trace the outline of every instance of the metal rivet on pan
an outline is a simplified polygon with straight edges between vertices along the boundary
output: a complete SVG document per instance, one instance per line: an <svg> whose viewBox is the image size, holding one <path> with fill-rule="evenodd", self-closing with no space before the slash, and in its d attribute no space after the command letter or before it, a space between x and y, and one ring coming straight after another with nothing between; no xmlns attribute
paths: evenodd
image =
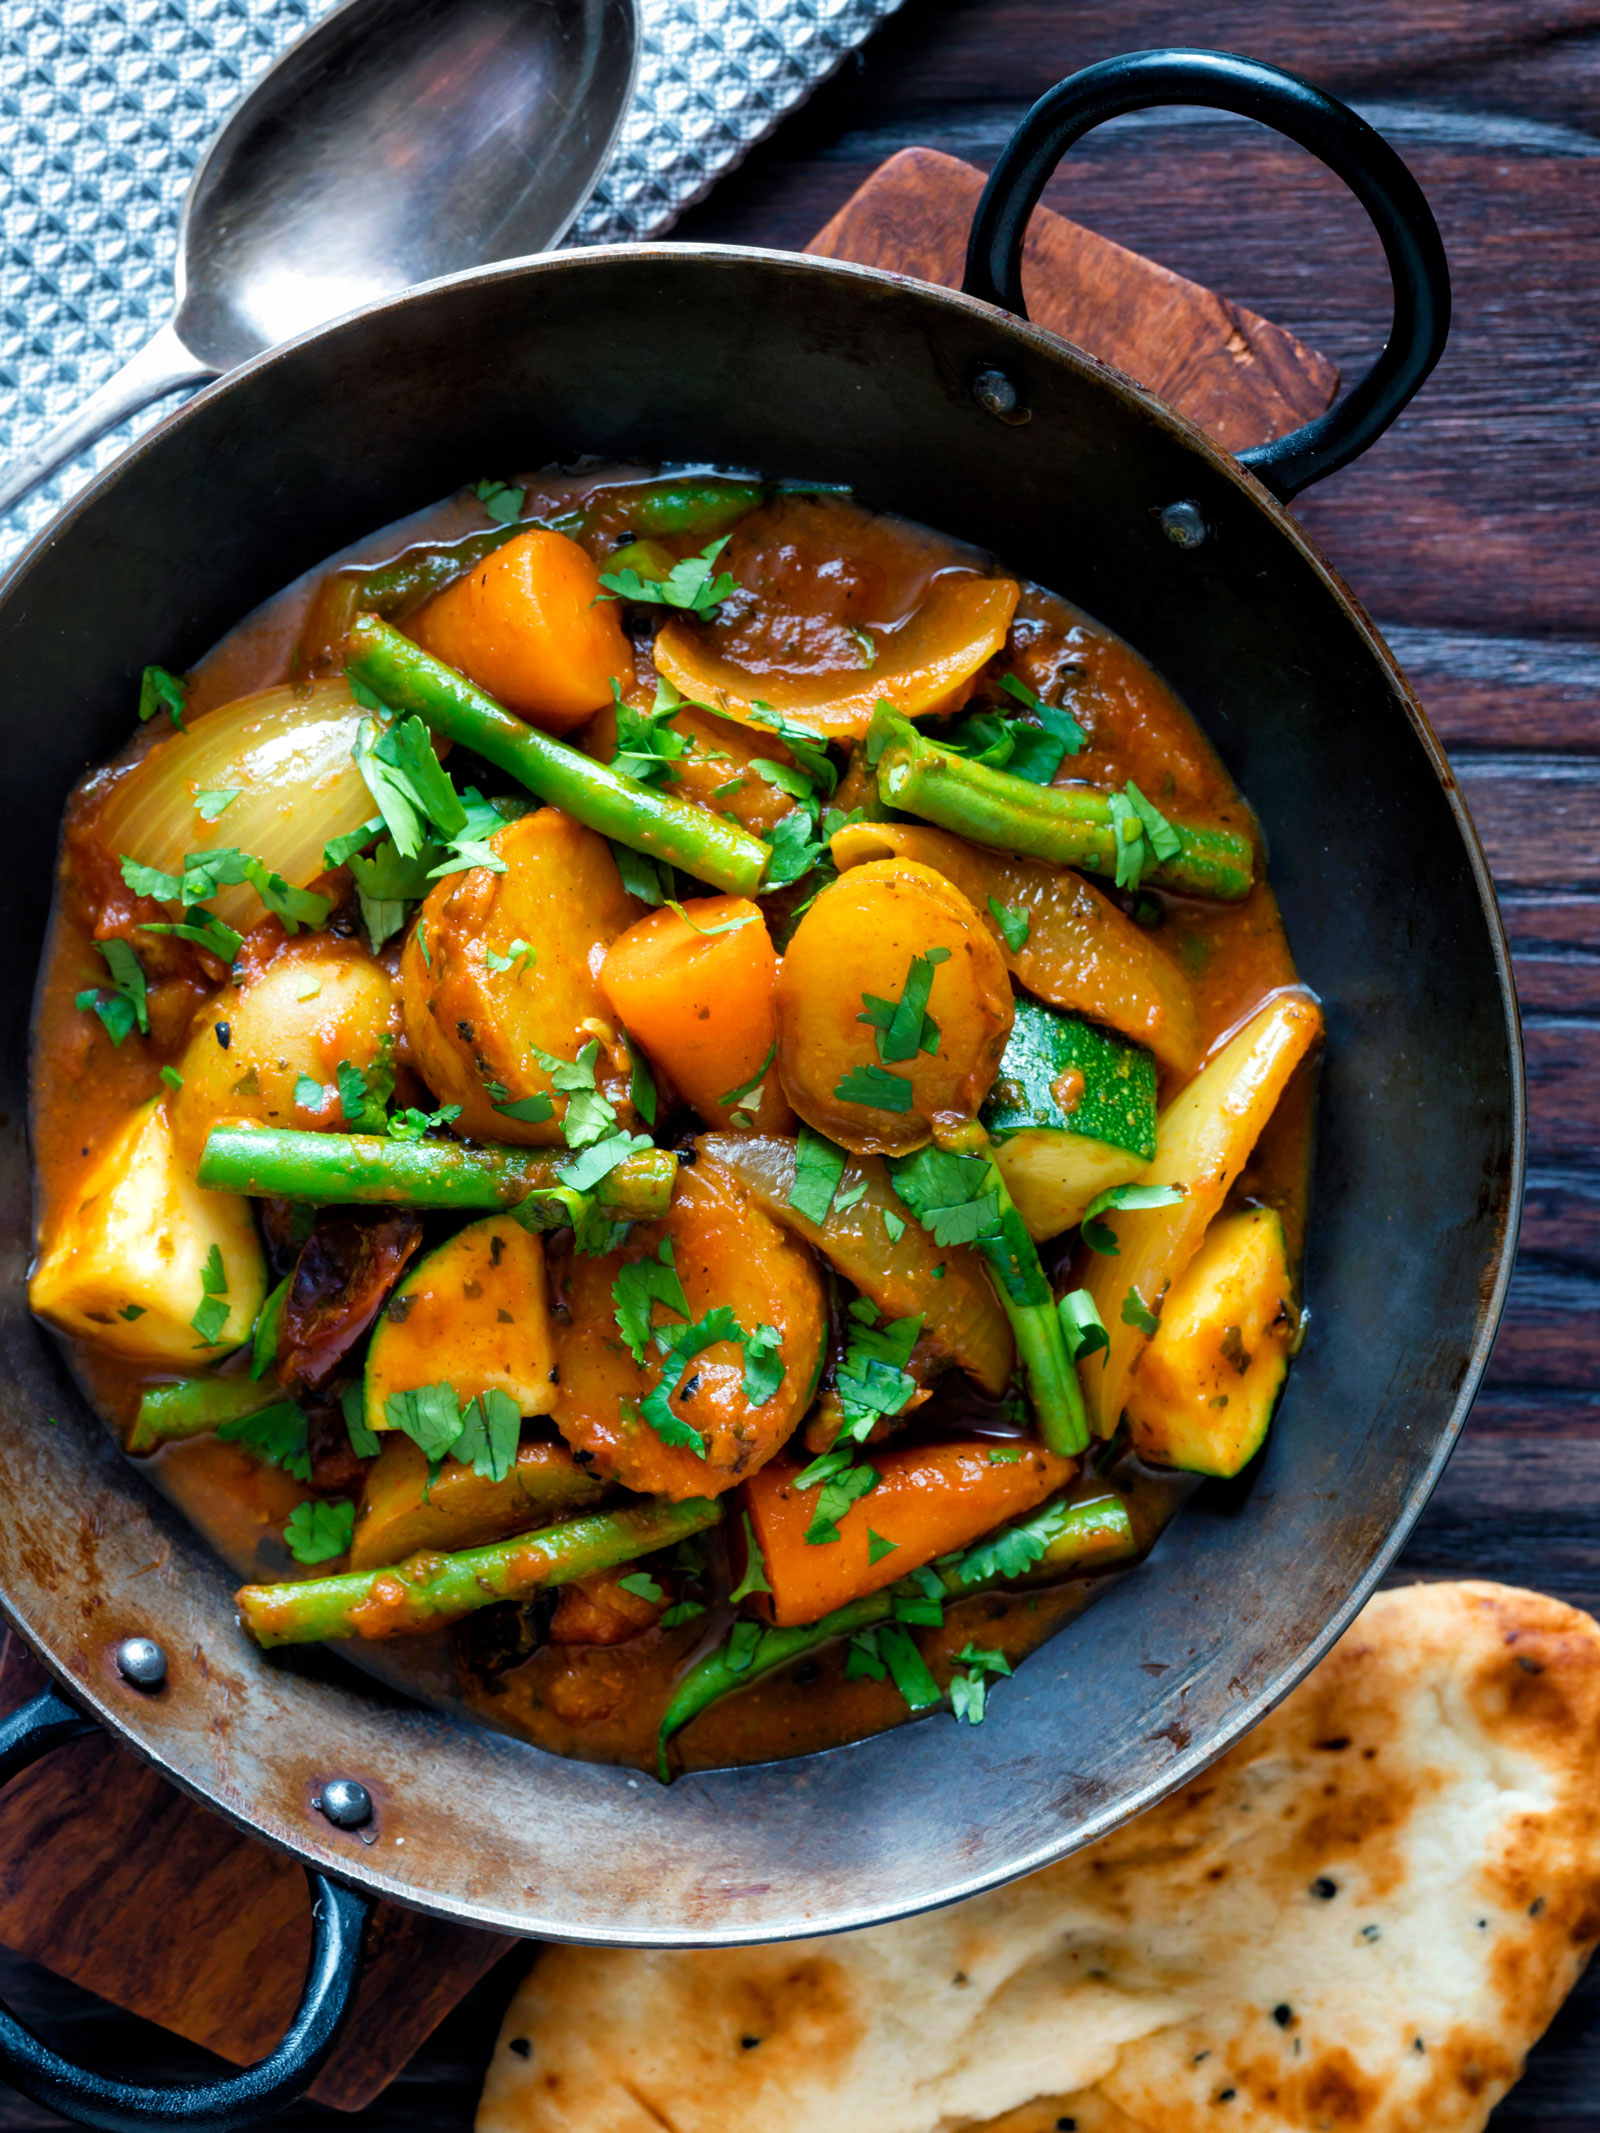
<svg viewBox="0 0 1600 2133"><path fill-rule="evenodd" d="M1022 404L1016 385L1007 374L998 368L990 367L979 372L973 380L971 390L973 399L986 412L1011 425L1020 425L1031 421L1031 410Z"/></svg>
<svg viewBox="0 0 1600 2133"><path fill-rule="evenodd" d="M1157 515L1163 531L1173 544L1182 549L1196 549L1206 541L1208 529L1198 506L1190 501L1179 501L1162 508Z"/></svg>
<svg viewBox="0 0 1600 2133"><path fill-rule="evenodd" d="M367 1788L357 1780L346 1778L329 1780L323 1787L315 1805L336 1828L354 1830L364 1827L372 1818L373 1803Z"/></svg>
<svg viewBox="0 0 1600 2133"><path fill-rule="evenodd" d="M153 1690L160 1687L167 1677L168 1661L164 1649L151 1638L135 1636L124 1640L116 1649L115 1660L118 1671L127 1682L142 1689Z"/></svg>

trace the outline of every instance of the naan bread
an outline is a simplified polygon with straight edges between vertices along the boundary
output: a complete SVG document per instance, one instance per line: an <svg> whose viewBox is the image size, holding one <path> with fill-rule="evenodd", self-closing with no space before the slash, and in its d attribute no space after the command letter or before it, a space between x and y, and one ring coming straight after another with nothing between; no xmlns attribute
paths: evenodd
<svg viewBox="0 0 1600 2133"><path fill-rule="evenodd" d="M476 2133L954 2133L1053 2133L1479 2133L1600 1938L1600 1629L1587 1615L1535 1594L1474 1582L1380 1593L1323 1665L1266 1721L1186 1790L1100 1843L1016 1885L904 1924L764 1949L679 1954L554 1948L541 1955L508 2012L486 2082Z"/></svg>

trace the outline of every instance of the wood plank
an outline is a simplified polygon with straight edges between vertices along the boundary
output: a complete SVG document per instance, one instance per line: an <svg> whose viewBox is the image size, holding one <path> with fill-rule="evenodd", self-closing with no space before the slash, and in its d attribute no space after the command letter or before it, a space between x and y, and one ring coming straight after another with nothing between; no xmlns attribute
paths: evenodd
<svg viewBox="0 0 1600 2133"><path fill-rule="evenodd" d="M1499 900L1513 951L1519 997L1525 1011L1558 1015L1600 1012L1600 896L1503 890Z"/></svg>
<svg viewBox="0 0 1600 2133"><path fill-rule="evenodd" d="M1526 753L1457 753L1452 762L1498 885L1516 889L1569 890L1600 887L1600 757Z"/></svg>
<svg viewBox="0 0 1600 2133"><path fill-rule="evenodd" d="M1530 1123L1530 1157L1535 1163L1592 1165L1600 1142L1596 1111L1600 1106L1600 1022L1529 1015L1524 1020L1523 1036L1527 1071Z"/></svg>
<svg viewBox="0 0 1600 2133"><path fill-rule="evenodd" d="M101 1734L56 1750L0 1793L0 1943L238 2065L262 2057L279 2039L300 1996L310 1943L309 1896L303 1870L196 1805L140 1761ZM351 2025L311 2092L336 2110L358 2109L378 2094L465 1991L516 1943L382 1903L375 1914ZM42 1686L46 1676L9 1635L0 1662L0 1709L13 1709Z"/></svg>
<svg viewBox="0 0 1600 2133"><path fill-rule="evenodd" d="M1100 237L1046 208L1034 215L1024 248L1024 291L1033 322L1138 378L1230 449L1282 434L1326 411L1338 388L1337 368L1269 321ZM877 266L956 289L963 279L967 234L984 185L984 174L956 157L913 146L900 151L874 173L805 248L813 254Z"/></svg>

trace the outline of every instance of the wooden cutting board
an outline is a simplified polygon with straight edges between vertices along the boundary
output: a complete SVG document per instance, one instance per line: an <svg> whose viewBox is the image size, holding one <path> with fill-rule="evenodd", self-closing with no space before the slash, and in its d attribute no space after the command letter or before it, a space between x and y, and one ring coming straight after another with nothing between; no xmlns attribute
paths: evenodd
<svg viewBox="0 0 1600 2133"><path fill-rule="evenodd" d="M0 1943L111 2001L243 2065L263 2055L280 2036L301 1990L309 1941L308 1895L302 1870L189 1801L136 1758L99 1736L59 1749L0 1793ZM1326 410L1339 384L1335 367L1273 323L1044 209L1034 214L1025 257L1025 284L1033 320L1148 385L1231 450L1279 435ZM357 2110L377 2096L448 2011L513 1942L382 1904L376 1915L360 1994L350 2028L311 2093L336 2108ZM896 155L862 187L806 249L959 287L968 225L984 181L981 171L939 152L913 148ZM42 1672L12 1639L0 1659L0 1711L15 1708L42 1684Z"/></svg>

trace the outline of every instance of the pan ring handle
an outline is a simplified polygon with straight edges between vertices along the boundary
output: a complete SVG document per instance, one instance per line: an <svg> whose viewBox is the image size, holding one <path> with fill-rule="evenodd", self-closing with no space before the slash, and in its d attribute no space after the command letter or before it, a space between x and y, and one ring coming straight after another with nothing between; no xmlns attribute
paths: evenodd
<svg viewBox="0 0 1600 2133"><path fill-rule="evenodd" d="M281 2042L266 2058L232 2076L197 2084L147 2087L109 2079L62 2058L0 2003L0 2078L39 2104L76 2122L112 2133L152 2133L152 2129L183 2128L186 2133L236 2133L276 2116L304 2093L332 2049L354 1999L364 1934L373 1908L371 1900L307 1868L313 1899L313 1946L301 2002ZM51 1687L0 1722L0 1784L57 1745L95 1731L95 1724Z"/></svg>
<svg viewBox="0 0 1600 2133"><path fill-rule="evenodd" d="M1093 128L1123 114L1166 104L1222 109L1265 123L1311 152L1346 183L1365 209L1384 246L1393 288L1393 321L1384 349L1364 377L1330 411L1282 438L1239 453L1239 460L1282 502L1349 462L1376 440L1416 394L1443 352L1450 322L1450 283L1446 256L1435 220L1417 181L1389 143L1348 106L1295 75L1247 57L1202 49L1166 48L1133 53L1090 66L1055 86L1031 108L1003 150L980 200L969 237L964 292L1027 318L1020 277L1026 225L1048 179L1067 150Z"/></svg>

